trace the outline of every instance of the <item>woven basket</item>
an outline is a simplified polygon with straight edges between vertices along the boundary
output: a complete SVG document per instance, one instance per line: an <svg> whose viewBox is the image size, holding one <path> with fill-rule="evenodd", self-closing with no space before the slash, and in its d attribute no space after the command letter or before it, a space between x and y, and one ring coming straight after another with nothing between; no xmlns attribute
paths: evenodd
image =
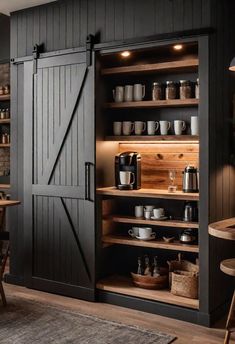
<svg viewBox="0 0 235 344"><path fill-rule="evenodd" d="M179 252L178 256L178 260L169 261L167 262L169 267L169 283L171 287L172 281L172 272L176 271L183 271L197 273L198 275L199 271L199 266L196 264L189 262L191 261L183 260L181 259L181 255Z"/></svg>
<svg viewBox="0 0 235 344"><path fill-rule="evenodd" d="M181 296L189 298L196 299L198 298L198 273L196 272L180 271L176 271L172 272L172 278L171 293L175 295Z"/></svg>

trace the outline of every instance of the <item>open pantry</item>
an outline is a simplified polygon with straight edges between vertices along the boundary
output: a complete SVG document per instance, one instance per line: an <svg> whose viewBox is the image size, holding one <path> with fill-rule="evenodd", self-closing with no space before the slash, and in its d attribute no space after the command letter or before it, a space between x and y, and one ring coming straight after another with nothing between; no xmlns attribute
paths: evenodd
<svg viewBox="0 0 235 344"><path fill-rule="evenodd" d="M191 298L173 294L168 283L161 289L135 286L130 273L137 273L139 259L141 260L143 276L146 256L151 265L156 258L160 268L167 268L167 262L176 260L179 253L186 260L195 264L199 262L201 221L200 210L201 191L184 192L181 187L186 166L192 166L199 172L200 152L200 133L192 127L192 117L200 122L200 118L203 107L199 93L199 79L201 84L200 62L198 41L184 41L179 51L174 49L175 42L144 47L127 49L128 58L122 57L123 51L101 51L98 57L96 78L99 85L96 97L97 101L96 142L96 164L98 209L97 213L99 245L98 249L100 260L98 277L96 286L101 299L123 305L129 296L129 305L140 300L145 302L144 310L155 306L155 313L164 304L178 307L178 317L189 317L195 321L200 305L200 298ZM136 153L141 156L141 182L136 188L122 189L117 184L117 163L115 169L115 156L125 152L129 154ZM153 238L143 239L130 235L135 227L142 228L147 227L152 230ZM164 218L146 217L144 211L150 206L155 209L164 209ZM200 215L193 219L185 219L184 214L186 205L198 210ZM194 240L189 243L182 242L182 233L194 232ZM142 206L143 213L136 217L135 210ZM175 89L173 95L167 88L173 85ZM172 182L171 177L172 173L174 191L170 190ZM141 86L143 92L141 97L138 90ZM160 89L160 93L155 92L156 85ZM179 131L177 121L183 126ZM182 93L185 85L188 93ZM134 94L129 95L129 87ZM156 125L153 132L150 127ZM137 170L134 178L137 178Z"/></svg>

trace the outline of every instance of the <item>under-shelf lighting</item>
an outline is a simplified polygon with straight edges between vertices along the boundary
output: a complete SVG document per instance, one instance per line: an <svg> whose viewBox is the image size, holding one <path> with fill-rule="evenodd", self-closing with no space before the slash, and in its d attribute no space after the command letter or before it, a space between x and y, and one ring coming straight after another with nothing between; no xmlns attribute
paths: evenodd
<svg viewBox="0 0 235 344"><path fill-rule="evenodd" d="M125 58L129 57L131 55L130 51L123 51L122 53L121 51L121 56Z"/></svg>
<svg viewBox="0 0 235 344"><path fill-rule="evenodd" d="M174 50L178 51L183 49L183 45L181 44L175 44L173 47Z"/></svg>
<svg viewBox="0 0 235 344"><path fill-rule="evenodd" d="M235 57L234 57L231 62L230 65L229 70L235 72Z"/></svg>

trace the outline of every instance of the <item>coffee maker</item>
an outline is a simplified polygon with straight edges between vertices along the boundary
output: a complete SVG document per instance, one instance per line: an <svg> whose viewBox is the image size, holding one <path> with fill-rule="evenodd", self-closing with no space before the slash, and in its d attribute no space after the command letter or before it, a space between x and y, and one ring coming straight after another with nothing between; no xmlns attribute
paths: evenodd
<svg viewBox="0 0 235 344"><path fill-rule="evenodd" d="M115 156L115 181L116 187L120 190L127 190L140 189L141 187L141 158L140 154L136 152L132 152L128 151L129 152L124 152L119 154Z"/></svg>

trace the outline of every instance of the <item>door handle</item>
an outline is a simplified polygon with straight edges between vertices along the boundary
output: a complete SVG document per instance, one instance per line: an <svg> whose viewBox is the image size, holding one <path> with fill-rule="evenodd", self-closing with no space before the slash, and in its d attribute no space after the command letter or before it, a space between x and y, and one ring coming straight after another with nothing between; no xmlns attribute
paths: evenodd
<svg viewBox="0 0 235 344"><path fill-rule="evenodd" d="M85 162L85 200L91 201L90 192L90 176L91 178L90 171L90 166L93 164L89 162Z"/></svg>

